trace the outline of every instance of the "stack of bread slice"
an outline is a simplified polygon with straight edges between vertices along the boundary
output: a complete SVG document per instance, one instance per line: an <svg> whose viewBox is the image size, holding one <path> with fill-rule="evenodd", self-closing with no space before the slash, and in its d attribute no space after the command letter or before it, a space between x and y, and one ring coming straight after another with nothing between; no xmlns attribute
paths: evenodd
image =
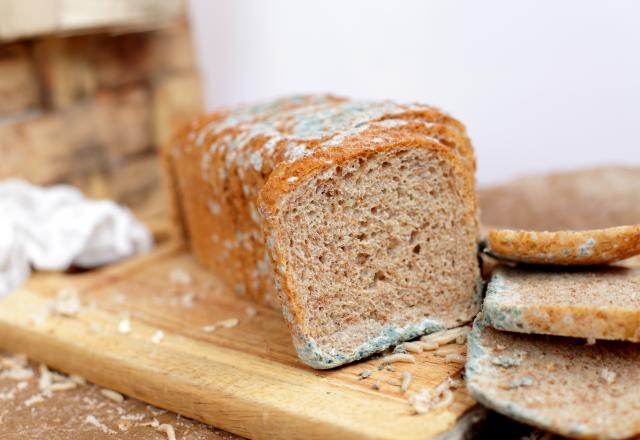
<svg viewBox="0 0 640 440"><path fill-rule="evenodd" d="M507 226L509 210L504 200L513 201L512 225L523 230L491 228L486 235L485 252L504 261L492 273L481 312L470 335L466 372L467 386L474 398L497 411L529 424L570 437L595 438L626 438L640 434L640 296L640 258L630 258L640 253L640 169L610 167L576 173L521 179L504 188L486 191L480 195L481 206L490 216L502 211L504 217L489 219L489 223ZM606 224L623 226L605 228Z"/></svg>

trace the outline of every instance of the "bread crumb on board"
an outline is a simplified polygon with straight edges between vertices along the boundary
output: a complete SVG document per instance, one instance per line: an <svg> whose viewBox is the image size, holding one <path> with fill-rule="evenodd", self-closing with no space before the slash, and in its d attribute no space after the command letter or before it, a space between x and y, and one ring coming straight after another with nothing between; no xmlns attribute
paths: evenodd
<svg viewBox="0 0 640 440"><path fill-rule="evenodd" d="M437 332L423 336L419 339L422 342L423 348L428 349L424 346L431 346L436 345L440 346L452 343L453 342L463 343L466 338L466 335L471 331L471 327L467 325L467 326L458 327Z"/></svg>
<svg viewBox="0 0 640 440"><path fill-rule="evenodd" d="M365 369L358 374L360 380L365 379L371 376L371 371L367 369Z"/></svg>
<svg viewBox="0 0 640 440"><path fill-rule="evenodd" d="M590 346L595 345L597 341L596 340L595 338L591 338L591 337L586 339L586 345Z"/></svg>
<svg viewBox="0 0 640 440"><path fill-rule="evenodd" d="M66 286L58 290L56 298L52 305L52 311L57 314L64 316L74 316L78 314L81 309L81 305L77 287L72 286Z"/></svg>
<svg viewBox="0 0 640 440"><path fill-rule="evenodd" d="M72 381L65 381L67 382L52 383L48 389L51 391L62 391L71 390L77 388L78 384Z"/></svg>
<svg viewBox="0 0 640 440"><path fill-rule="evenodd" d="M170 281L175 284L190 285L192 282L192 278L190 274L185 270L181 268L172 269L169 275Z"/></svg>
<svg viewBox="0 0 640 440"><path fill-rule="evenodd" d="M115 402L120 403L124 401L124 396L121 394L113 390L103 388L103 389L100 390L100 394L105 397Z"/></svg>
<svg viewBox="0 0 640 440"><path fill-rule="evenodd" d="M462 381L449 377L432 390L424 388L418 393L412 394L409 398L409 402L412 406L415 414L422 414L449 407L453 402L454 398L453 394L453 390L462 386Z"/></svg>
<svg viewBox="0 0 640 440"><path fill-rule="evenodd" d="M162 432L166 434L168 440L176 440L175 430L174 429L172 425L168 424L161 424L155 428L157 431Z"/></svg>
<svg viewBox="0 0 640 440"><path fill-rule="evenodd" d="M131 331L131 322L129 318L125 318L118 322L118 332L122 334L129 334Z"/></svg>
<svg viewBox="0 0 640 440"><path fill-rule="evenodd" d="M76 374L71 374L70 376L69 374L69 379L79 385L84 385L87 383L84 377L80 376Z"/></svg>
<svg viewBox="0 0 640 440"><path fill-rule="evenodd" d="M455 344L451 344L440 347L433 352L435 356L445 357L451 354L462 354L466 353L466 346L462 345Z"/></svg>
<svg viewBox="0 0 640 440"><path fill-rule="evenodd" d="M165 335L163 331L162 330L158 330L152 335L151 340L154 344L160 344L160 343L164 338Z"/></svg>
<svg viewBox="0 0 640 440"><path fill-rule="evenodd" d="M254 317L256 316L258 312L256 308L252 306L247 306L245 309L245 314L249 317Z"/></svg>
<svg viewBox="0 0 640 440"><path fill-rule="evenodd" d="M407 392L411 384L412 380L412 373L405 370L402 374L402 378L401 389L403 393Z"/></svg>
<svg viewBox="0 0 640 440"><path fill-rule="evenodd" d="M87 415L84 420L84 423L88 424L97 428L102 432L105 434L113 435L118 434L113 430L100 421L93 415Z"/></svg>
<svg viewBox="0 0 640 440"><path fill-rule="evenodd" d="M465 364L466 362L466 356L462 354L450 353L452 354L447 354L445 357L445 362L448 363L454 363Z"/></svg>
<svg viewBox="0 0 640 440"><path fill-rule="evenodd" d="M409 363L414 363L417 361L413 355L405 353L396 353L390 355L384 356L381 361L382 366L398 362Z"/></svg>
<svg viewBox="0 0 640 440"><path fill-rule="evenodd" d="M229 329L235 327L239 324L239 318L230 318L228 319L220 320L213 324L206 325L202 327L203 331L209 333L213 333L216 329L221 327Z"/></svg>
<svg viewBox="0 0 640 440"><path fill-rule="evenodd" d="M401 345L405 348L406 352L415 353L421 353L423 350L423 345L417 342L406 342Z"/></svg>
<svg viewBox="0 0 640 440"><path fill-rule="evenodd" d="M194 304L193 299L194 301L195 295L193 292L185 292L180 298L180 302L183 307L188 308L192 308Z"/></svg>

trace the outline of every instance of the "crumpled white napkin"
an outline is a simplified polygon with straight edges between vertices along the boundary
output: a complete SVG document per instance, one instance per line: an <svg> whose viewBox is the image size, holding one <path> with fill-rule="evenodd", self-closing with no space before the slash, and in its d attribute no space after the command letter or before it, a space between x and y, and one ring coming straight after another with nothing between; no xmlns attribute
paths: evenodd
<svg viewBox="0 0 640 440"><path fill-rule="evenodd" d="M90 268L110 263L123 258L148 251L153 246L152 234L128 209L108 200L93 200L85 198L80 191L70 185L59 185L43 188L18 179L0 180L0 298L22 283L29 275L31 266L39 270L66 270L72 265L84 268Z"/></svg>

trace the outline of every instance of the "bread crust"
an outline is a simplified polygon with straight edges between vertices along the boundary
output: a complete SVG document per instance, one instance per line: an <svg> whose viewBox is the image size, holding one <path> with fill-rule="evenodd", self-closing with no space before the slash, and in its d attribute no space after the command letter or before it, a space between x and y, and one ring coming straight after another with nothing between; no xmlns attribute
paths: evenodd
<svg viewBox="0 0 640 440"><path fill-rule="evenodd" d="M486 243L486 251L497 258L524 263L558 265L599 265L613 263L640 254L640 225L630 225L610 228L582 231L530 231L503 229L490 229L487 234Z"/></svg>

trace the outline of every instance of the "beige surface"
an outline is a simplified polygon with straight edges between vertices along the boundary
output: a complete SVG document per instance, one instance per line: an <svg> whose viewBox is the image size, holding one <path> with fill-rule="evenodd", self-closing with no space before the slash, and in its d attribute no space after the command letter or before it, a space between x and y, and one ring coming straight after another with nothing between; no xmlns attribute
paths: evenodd
<svg viewBox="0 0 640 440"><path fill-rule="evenodd" d="M396 372L376 370L379 360L371 360L332 371L318 372L304 366L297 360L285 325L278 313L260 306L256 317L249 317L245 311L249 304L224 291L219 283L196 265L179 245L159 250L153 255L92 274L65 276L38 277L0 305L0 344L7 350L26 352L30 357L64 371L77 373L93 382L239 434L255 438L427 438L451 427L458 416L474 404L463 391L456 391L454 404L448 410L416 416L398 387L386 382L400 379L402 371L413 371L414 381L411 390L435 386L461 369L459 364L446 364L432 353L416 354L417 364L396 364ZM71 285L80 289L82 308L76 316L53 315L39 324L37 316L61 287ZM237 327L219 329L212 333L203 332L203 326L232 317L240 319ZM188 286L172 283L168 275L177 267L188 272L193 280ZM120 334L116 328L126 312L130 313L132 330L129 334ZM160 328L167 336L158 344L152 343L151 337ZM372 377L358 381L358 374L366 368L373 371ZM371 389L375 381L380 381L381 391ZM194 293L192 307L184 296Z"/></svg>
<svg viewBox="0 0 640 440"><path fill-rule="evenodd" d="M607 166L558 173L533 175L521 177L497 186L481 188L478 193L482 223L486 226L517 229L544 231L600 229L615 226L640 224L640 167Z"/></svg>
<svg viewBox="0 0 640 440"><path fill-rule="evenodd" d="M7 377L7 367L0 368L0 439L4 440L45 438L49 440L66 440L70 438L84 440L96 440L122 438L137 440L164 440L167 436L149 425L155 419L161 424L170 424L174 428L177 438L184 440L231 440L239 438L197 422L146 404L135 399L128 398L119 403L111 400L101 394L101 388L91 384L81 385L72 390L56 391L42 402L29 404L35 396L40 394L38 383L41 377L37 363L30 363L28 367L34 374L30 379L18 380ZM0 365L13 357L0 351ZM102 426L90 422L94 419Z"/></svg>

